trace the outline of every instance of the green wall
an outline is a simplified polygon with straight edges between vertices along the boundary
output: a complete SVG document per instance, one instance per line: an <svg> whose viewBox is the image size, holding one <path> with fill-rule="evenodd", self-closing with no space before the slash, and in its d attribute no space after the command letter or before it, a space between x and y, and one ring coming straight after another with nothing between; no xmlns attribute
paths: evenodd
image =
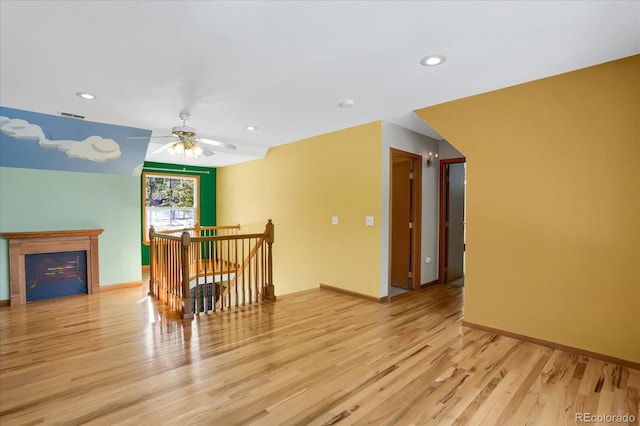
<svg viewBox="0 0 640 426"><path fill-rule="evenodd" d="M198 176L200 183L200 224L204 226L211 226L216 225L216 169L203 167L191 166L187 167L180 165L150 162L144 162L144 171L156 173L162 173ZM141 256L143 265L149 265L149 246L141 242ZM143 241L142 218L142 195L141 192L139 196L140 210L140 230L139 228L140 241ZM170 169L166 171L162 171L152 170L156 168L161 169ZM142 177L140 177L140 186L142 189Z"/></svg>
<svg viewBox="0 0 640 426"><path fill-rule="evenodd" d="M0 167L0 232L88 229L103 228L104 232L99 238L100 281L101 286L132 282L141 280L140 253L138 249L140 229L140 177L131 176ZM8 243L3 237L0 241L0 300L9 300Z"/></svg>

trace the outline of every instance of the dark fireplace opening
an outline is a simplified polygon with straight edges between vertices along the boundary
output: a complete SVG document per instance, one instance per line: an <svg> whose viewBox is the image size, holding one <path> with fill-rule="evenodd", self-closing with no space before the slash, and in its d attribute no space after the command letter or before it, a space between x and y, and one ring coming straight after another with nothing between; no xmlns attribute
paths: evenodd
<svg viewBox="0 0 640 426"><path fill-rule="evenodd" d="M86 251L72 251L68 252L25 254L25 268L26 302L88 293L87 282L87 268Z"/></svg>

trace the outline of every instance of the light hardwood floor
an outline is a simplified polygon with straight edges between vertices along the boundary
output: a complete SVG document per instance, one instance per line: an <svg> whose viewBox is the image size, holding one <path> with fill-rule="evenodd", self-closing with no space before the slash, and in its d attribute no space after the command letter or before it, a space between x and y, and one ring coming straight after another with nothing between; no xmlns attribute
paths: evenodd
<svg viewBox="0 0 640 426"><path fill-rule="evenodd" d="M350 424L399 425L422 424L552 425L575 424L575 412L612 415L628 413L638 418L640 371L461 326L463 288L438 284L386 305L318 289L277 298L277 302L197 317L184 322L145 295L142 288L123 288L88 297L77 297L34 303L25 306L0 309L0 424L96 424L309 425Z"/></svg>

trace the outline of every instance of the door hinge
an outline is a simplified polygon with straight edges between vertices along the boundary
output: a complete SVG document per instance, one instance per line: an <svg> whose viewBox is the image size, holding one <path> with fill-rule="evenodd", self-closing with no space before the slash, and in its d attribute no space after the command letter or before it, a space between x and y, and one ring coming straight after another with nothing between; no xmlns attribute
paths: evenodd
<svg viewBox="0 0 640 426"><path fill-rule="evenodd" d="M413 229L413 223L411 222L409 222L409 229Z"/></svg>
<svg viewBox="0 0 640 426"><path fill-rule="evenodd" d="M413 278L412 277L412 273L413 272L409 271L408 276L409 279Z"/></svg>
<svg viewBox="0 0 640 426"><path fill-rule="evenodd" d="M409 174L409 179L414 179L414 174L415 173L411 172Z"/></svg>

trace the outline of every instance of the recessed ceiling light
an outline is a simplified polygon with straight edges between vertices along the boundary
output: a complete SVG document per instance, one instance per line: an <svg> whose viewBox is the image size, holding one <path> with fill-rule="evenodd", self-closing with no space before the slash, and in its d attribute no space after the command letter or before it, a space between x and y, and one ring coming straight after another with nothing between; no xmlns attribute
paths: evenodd
<svg viewBox="0 0 640 426"><path fill-rule="evenodd" d="M446 61L446 57L443 55L428 55L421 59L420 63L425 66L435 66L441 64Z"/></svg>
<svg viewBox="0 0 640 426"><path fill-rule="evenodd" d="M248 125L243 128L248 131L252 131L257 130L257 126Z"/></svg>
<svg viewBox="0 0 640 426"><path fill-rule="evenodd" d="M355 100L351 99L343 99L339 104L339 106L343 108L347 108L351 107L355 105Z"/></svg>
<svg viewBox="0 0 640 426"><path fill-rule="evenodd" d="M87 100L95 100L96 98L96 96L89 93L83 92L76 92L76 94L77 96Z"/></svg>

